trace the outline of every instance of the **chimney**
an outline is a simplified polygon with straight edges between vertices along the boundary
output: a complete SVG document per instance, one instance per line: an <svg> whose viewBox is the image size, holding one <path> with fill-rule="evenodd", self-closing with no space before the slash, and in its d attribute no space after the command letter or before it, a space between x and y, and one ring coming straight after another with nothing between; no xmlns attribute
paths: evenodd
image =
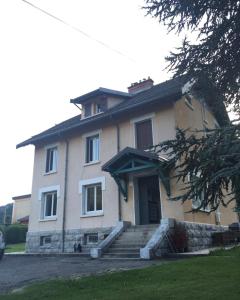
<svg viewBox="0 0 240 300"><path fill-rule="evenodd" d="M128 87L128 93L132 94L136 94L143 91L150 89L150 88L154 86L153 85L154 81L149 77L147 79L143 78L145 79L139 81L139 82L132 83L131 86Z"/></svg>

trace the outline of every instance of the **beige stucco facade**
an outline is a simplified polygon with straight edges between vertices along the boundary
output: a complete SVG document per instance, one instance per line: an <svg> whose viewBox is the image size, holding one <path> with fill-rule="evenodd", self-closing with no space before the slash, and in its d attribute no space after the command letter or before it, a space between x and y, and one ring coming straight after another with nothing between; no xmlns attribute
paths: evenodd
<svg viewBox="0 0 240 300"><path fill-rule="evenodd" d="M118 153L117 142L117 129L115 125L95 129L94 130L68 139L69 146L68 153L68 171L67 179L65 178L66 166L66 141L60 141L52 145L57 145L58 155L57 171L50 174L45 174L46 148L50 146L36 147L34 165L32 192L32 198L29 231L63 230L63 222L64 200L65 202L65 229L110 227L115 225L119 218L118 187L112 177L107 173L101 170L102 165ZM142 119L151 118L153 130L153 140L155 144L175 136L175 127L203 129L203 121L210 127L214 126L216 121L207 109L205 122L202 117L202 106L200 102L194 99L191 108L186 102L185 97L174 104L161 108L157 111L143 111L138 115L123 121L118 124L119 128L120 151L128 146L135 147L135 122ZM215 213L207 214L206 212L190 213L191 207L191 201L184 203L169 200L164 187L160 182L159 184L160 188L162 217L172 217L181 220L216 224L216 220ZM82 208L83 199L79 187L82 181L94 179L95 178L103 178L105 187L102 192L103 206L103 211L100 215L92 216L84 215ZM41 189L52 187L59 186L59 193L57 203L57 217L50 220L41 220ZM124 201L122 197L120 202L121 218L134 224L136 222L135 209L135 205L137 200L135 195L133 178L130 178L128 188L128 202ZM98 162L91 164L85 164L86 137L94 134L99 132L100 140L100 158ZM221 208L221 224L228 224L236 220L236 216L231 207L226 208ZM172 194L175 195L179 192L180 186L172 180L171 185Z"/></svg>
<svg viewBox="0 0 240 300"><path fill-rule="evenodd" d="M102 228L113 228L119 220L129 221L133 224L139 224L139 192L138 179L145 176L156 175L148 171L129 175L127 179L127 187L128 197L126 202L117 185L110 173L102 171L102 166L126 147L136 148L135 123L143 120L150 119L152 125L153 145L175 137L176 127L197 129L212 128L217 127L217 122L208 107L193 97L190 104L184 96L181 99L152 107L147 107L107 123L95 128L91 127L83 132L75 132L71 135L66 135L65 139L61 139L54 142L35 147L35 151L29 229L30 234L46 235L50 232L62 232L83 230L97 231ZM226 208L221 207L217 212L209 213L201 211L194 213L190 212L192 208L191 200L184 203L170 200L163 183L159 180L161 218L174 218L180 221L226 225L238 220L237 216L233 209L234 203ZM84 194L83 187L101 181L102 197L102 210L96 213L88 214L84 213ZM43 195L53 190L57 192L57 201L56 216L49 218L42 217L43 207ZM86 163L86 142L88 137L99 134L99 160L91 163ZM48 148L57 148L56 170L46 173L46 154ZM171 196L179 195L182 185L174 179L170 180ZM120 99L108 97L107 102L110 108L120 103Z"/></svg>
<svg viewBox="0 0 240 300"><path fill-rule="evenodd" d="M30 215L31 205L31 196L29 193L28 195L24 195L15 197L13 197L14 202L13 207L12 218L12 222L13 224L18 222L18 220L29 216Z"/></svg>

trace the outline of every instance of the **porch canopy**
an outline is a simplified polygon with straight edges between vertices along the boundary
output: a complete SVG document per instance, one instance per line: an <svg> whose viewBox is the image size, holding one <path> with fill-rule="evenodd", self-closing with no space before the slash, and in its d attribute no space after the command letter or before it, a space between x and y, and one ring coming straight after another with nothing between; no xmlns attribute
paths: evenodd
<svg viewBox="0 0 240 300"><path fill-rule="evenodd" d="M167 166L167 160L156 153L151 152L137 149L129 147L126 147L107 162L102 166L102 170L110 173L118 185L120 190L123 195L125 200L127 201L127 175L131 173L140 173L144 171L153 171L157 173L161 180L166 190L168 196L170 196L169 170Z"/></svg>

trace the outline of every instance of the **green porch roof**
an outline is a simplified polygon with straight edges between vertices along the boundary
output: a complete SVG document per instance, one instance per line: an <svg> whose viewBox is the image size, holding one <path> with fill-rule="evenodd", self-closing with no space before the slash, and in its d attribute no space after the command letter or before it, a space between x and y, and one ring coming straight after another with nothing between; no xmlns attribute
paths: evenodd
<svg viewBox="0 0 240 300"><path fill-rule="evenodd" d="M167 192L168 196L170 196L170 191L169 170L166 159L160 156L156 153L137 149L129 147L126 147L106 163L102 166L102 170L110 173L118 185L122 194L124 195L125 199L127 199L127 192L126 175L132 173L136 173L148 170L153 170L157 172Z"/></svg>

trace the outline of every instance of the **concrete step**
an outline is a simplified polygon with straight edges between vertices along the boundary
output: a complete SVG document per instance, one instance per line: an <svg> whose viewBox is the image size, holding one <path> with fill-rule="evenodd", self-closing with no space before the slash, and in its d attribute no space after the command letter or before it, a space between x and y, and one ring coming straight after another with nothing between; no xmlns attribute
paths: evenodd
<svg viewBox="0 0 240 300"><path fill-rule="evenodd" d="M126 243L127 244L123 243L117 243L112 244L110 248L112 249L116 248L114 249L122 248L120 249L127 248L135 249L137 248L139 249L145 246L145 244L141 244L140 242L140 244Z"/></svg>
<svg viewBox="0 0 240 300"><path fill-rule="evenodd" d="M145 244L147 243L149 239L126 239L122 238L124 239L119 239L114 242L117 244Z"/></svg>
<svg viewBox="0 0 240 300"><path fill-rule="evenodd" d="M120 246L122 245L124 249L126 245L127 246L128 246L132 248L133 247L141 247L146 245L146 242L144 241L118 241L118 240L113 243L111 247L117 245L115 246Z"/></svg>
<svg viewBox="0 0 240 300"><path fill-rule="evenodd" d="M106 252L107 253L138 253L139 255L140 251L140 248L137 247L136 249L136 247L132 248L111 248L113 247L109 248Z"/></svg>
<svg viewBox="0 0 240 300"><path fill-rule="evenodd" d="M126 231L122 234L124 235L129 236L142 236L151 235L156 231L154 230L147 230L145 231Z"/></svg>
<svg viewBox="0 0 240 300"><path fill-rule="evenodd" d="M137 233L142 232L154 232L158 227L159 226L152 227L154 226L147 228L138 228L140 227L135 228L133 227L127 228L125 232L133 232Z"/></svg>
<svg viewBox="0 0 240 300"><path fill-rule="evenodd" d="M103 256L103 258L140 258L140 254L138 253L139 254L131 253L105 253Z"/></svg>

